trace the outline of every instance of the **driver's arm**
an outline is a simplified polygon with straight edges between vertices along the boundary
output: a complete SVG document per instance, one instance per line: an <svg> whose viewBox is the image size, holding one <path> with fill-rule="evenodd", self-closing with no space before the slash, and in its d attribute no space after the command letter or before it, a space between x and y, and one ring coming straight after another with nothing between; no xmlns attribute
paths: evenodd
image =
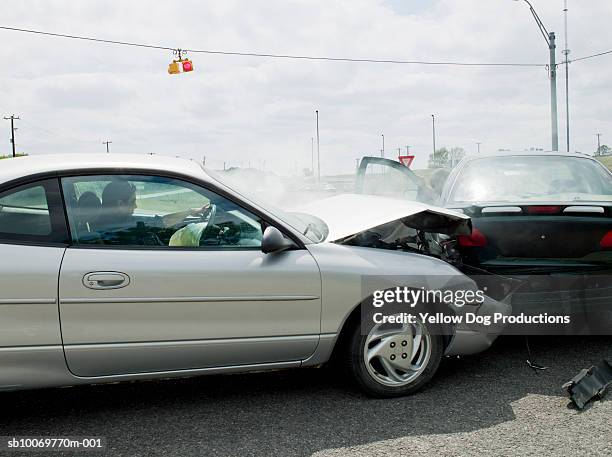
<svg viewBox="0 0 612 457"><path fill-rule="evenodd" d="M210 203L208 203L201 208L191 209L175 213L171 213L161 217L161 220L164 227L168 228L173 227L178 224L184 221L187 217L191 216L195 216L199 214L204 214L210 210Z"/></svg>

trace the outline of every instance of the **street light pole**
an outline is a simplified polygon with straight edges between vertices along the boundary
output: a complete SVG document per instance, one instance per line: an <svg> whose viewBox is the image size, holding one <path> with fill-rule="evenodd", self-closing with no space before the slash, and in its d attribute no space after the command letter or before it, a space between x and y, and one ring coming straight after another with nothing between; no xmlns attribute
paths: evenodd
<svg viewBox="0 0 612 457"><path fill-rule="evenodd" d="M384 134L381 134L382 138L382 144L381 157L384 158L385 156L385 143Z"/></svg>
<svg viewBox="0 0 612 457"><path fill-rule="evenodd" d="M566 112L566 140L567 152L570 152L570 127L569 104L569 57L570 51L568 48L568 15L567 0L564 0L564 19L565 41L565 48L562 52L565 57L565 90Z"/></svg>
<svg viewBox="0 0 612 457"><path fill-rule="evenodd" d="M311 137L311 173L313 177L314 175L314 139L315 138Z"/></svg>
<svg viewBox="0 0 612 457"><path fill-rule="evenodd" d="M318 178L318 182L320 182L321 178L320 161L320 147L319 126L319 113L317 109L316 112L316 126L317 148L317 162L318 170L317 174Z"/></svg>
<svg viewBox="0 0 612 457"><path fill-rule="evenodd" d="M601 155L601 145L600 138L602 134L600 133L596 133L598 145L596 154L597 156Z"/></svg>
<svg viewBox="0 0 612 457"><path fill-rule="evenodd" d="M433 145L433 149L434 159L435 161L436 143L435 122L435 115L433 114L431 115L432 119L432 129Z"/></svg>
<svg viewBox="0 0 612 457"><path fill-rule="evenodd" d="M480 146L482 143L480 142L475 143L477 144L477 153L480 154Z"/></svg>
<svg viewBox="0 0 612 457"><path fill-rule="evenodd" d="M556 74L557 74L555 34L554 32L548 32L529 0L524 0L527 4L549 48L549 56L550 60L549 65L550 86L551 94L551 125L552 147L552 151L558 151L558 126L557 103Z"/></svg>
<svg viewBox="0 0 612 457"><path fill-rule="evenodd" d="M113 143L111 142L113 141L104 141L101 143L106 145L106 152L109 153L109 144Z"/></svg>

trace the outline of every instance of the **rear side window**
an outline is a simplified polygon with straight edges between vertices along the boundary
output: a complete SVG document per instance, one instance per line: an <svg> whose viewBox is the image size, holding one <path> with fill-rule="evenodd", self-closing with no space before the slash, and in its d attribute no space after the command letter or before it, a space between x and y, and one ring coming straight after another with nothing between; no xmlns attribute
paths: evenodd
<svg viewBox="0 0 612 457"><path fill-rule="evenodd" d="M66 241L63 211L57 180L52 179L18 187L0 193L0 242L7 242L62 243Z"/></svg>

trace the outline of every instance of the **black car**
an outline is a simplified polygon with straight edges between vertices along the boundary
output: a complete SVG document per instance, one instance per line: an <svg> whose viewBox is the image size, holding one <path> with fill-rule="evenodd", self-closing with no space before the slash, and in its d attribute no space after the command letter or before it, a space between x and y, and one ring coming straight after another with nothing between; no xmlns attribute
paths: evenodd
<svg viewBox="0 0 612 457"><path fill-rule="evenodd" d="M426 202L436 201L438 206L457 210L472 218L472 235L460 235L453 242L463 270L474 275L489 274L521 281L512 298L514 312L542 310L585 313L584 304L589 302L591 316L597 310L612 308L612 173L593 157L579 154L533 152L503 153L467 157L451 170L432 172L446 176L443 185L438 190L431 182L399 163L387 159L368 157L363 159L357 176L357 192L374 193Z"/></svg>

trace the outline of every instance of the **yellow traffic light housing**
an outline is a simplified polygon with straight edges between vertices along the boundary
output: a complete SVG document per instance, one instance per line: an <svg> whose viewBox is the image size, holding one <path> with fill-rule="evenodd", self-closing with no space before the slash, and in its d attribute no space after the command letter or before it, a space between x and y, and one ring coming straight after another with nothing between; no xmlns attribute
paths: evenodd
<svg viewBox="0 0 612 457"><path fill-rule="evenodd" d="M180 73L180 70L178 62L175 60L173 60L173 62L169 64L168 69L168 73L171 74L176 74Z"/></svg>

